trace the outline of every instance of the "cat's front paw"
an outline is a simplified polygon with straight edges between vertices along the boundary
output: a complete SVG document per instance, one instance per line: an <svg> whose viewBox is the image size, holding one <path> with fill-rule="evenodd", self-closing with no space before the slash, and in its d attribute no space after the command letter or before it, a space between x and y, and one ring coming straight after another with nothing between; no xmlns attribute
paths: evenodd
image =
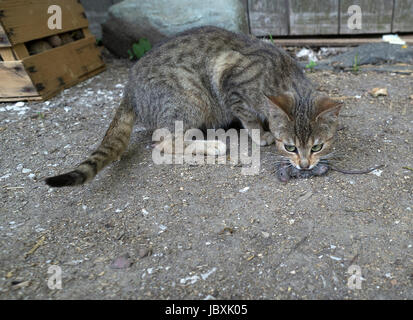
<svg viewBox="0 0 413 320"><path fill-rule="evenodd" d="M275 138L271 132L267 131L263 133L260 138L260 146L265 146L273 144L275 142Z"/></svg>
<svg viewBox="0 0 413 320"><path fill-rule="evenodd" d="M218 140L214 141L207 141L206 151L205 154L209 156L222 156L226 154L226 150L227 150L226 144Z"/></svg>
<svg viewBox="0 0 413 320"><path fill-rule="evenodd" d="M192 154L192 155L196 154L200 154L208 156L222 156L226 154L226 150L227 150L226 144L218 140L201 140L197 141L191 141L188 146L185 150L185 154Z"/></svg>

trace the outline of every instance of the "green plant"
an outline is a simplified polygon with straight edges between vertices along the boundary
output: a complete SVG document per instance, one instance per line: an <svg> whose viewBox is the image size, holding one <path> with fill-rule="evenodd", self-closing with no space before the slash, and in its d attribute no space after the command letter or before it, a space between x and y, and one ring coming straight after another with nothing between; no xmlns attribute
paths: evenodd
<svg viewBox="0 0 413 320"><path fill-rule="evenodd" d="M132 47L133 48L129 50L128 49L129 59L133 60L134 59L139 59L148 51L152 48L152 47L149 41L145 38L141 38L138 42L133 44Z"/></svg>
<svg viewBox="0 0 413 320"><path fill-rule="evenodd" d="M354 58L353 68L353 72L357 73L360 69L359 70L358 59L358 54L356 54Z"/></svg>
<svg viewBox="0 0 413 320"><path fill-rule="evenodd" d="M314 67L317 66L316 62L312 60L305 66L306 69L310 69L311 73L312 72L314 71Z"/></svg>
<svg viewBox="0 0 413 320"><path fill-rule="evenodd" d="M275 43L273 39L271 34L269 34L270 42L271 40L272 44L276 44Z"/></svg>

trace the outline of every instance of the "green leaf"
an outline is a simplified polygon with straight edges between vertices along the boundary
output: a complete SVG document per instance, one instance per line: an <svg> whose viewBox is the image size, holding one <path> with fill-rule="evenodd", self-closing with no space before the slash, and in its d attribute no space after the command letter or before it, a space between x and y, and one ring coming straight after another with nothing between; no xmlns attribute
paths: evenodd
<svg viewBox="0 0 413 320"><path fill-rule="evenodd" d="M312 60L304 67L309 68L314 68L317 64Z"/></svg>
<svg viewBox="0 0 413 320"><path fill-rule="evenodd" d="M145 52L144 48L140 45L136 43L134 44L133 45L132 49L134 53L134 54L138 59L142 57L143 57L143 56Z"/></svg>
<svg viewBox="0 0 413 320"><path fill-rule="evenodd" d="M146 52L148 51L152 48L150 43L147 38L142 38L139 40L139 44L144 50Z"/></svg>

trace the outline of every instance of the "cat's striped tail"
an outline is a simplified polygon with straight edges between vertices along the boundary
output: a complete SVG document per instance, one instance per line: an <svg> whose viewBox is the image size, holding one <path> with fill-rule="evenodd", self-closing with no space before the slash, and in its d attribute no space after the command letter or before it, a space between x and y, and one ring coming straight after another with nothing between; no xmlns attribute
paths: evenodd
<svg viewBox="0 0 413 320"><path fill-rule="evenodd" d="M132 106L127 102L124 99L116 112L115 116L110 125L99 147L92 153L88 159L81 163L73 170L67 173L45 179L46 184L52 187L60 187L81 185L91 180L96 176L98 172L111 163L119 159L127 147L130 139L130 137L136 116Z"/></svg>

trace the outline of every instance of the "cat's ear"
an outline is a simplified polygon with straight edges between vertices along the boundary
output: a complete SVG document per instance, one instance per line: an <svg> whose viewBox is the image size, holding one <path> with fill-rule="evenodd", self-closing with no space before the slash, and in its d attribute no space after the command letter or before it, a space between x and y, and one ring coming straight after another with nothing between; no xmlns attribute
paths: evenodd
<svg viewBox="0 0 413 320"><path fill-rule="evenodd" d="M315 107L314 120L316 121L322 119L331 119L335 120L337 118L341 108L343 105L343 103L339 101L334 100L328 97L319 97L315 102Z"/></svg>
<svg viewBox="0 0 413 320"><path fill-rule="evenodd" d="M273 96L269 96L265 95L269 101L270 109L271 107L273 111L277 111L288 118L288 120L292 121L293 117L294 99L290 94L280 94L282 95Z"/></svg>

